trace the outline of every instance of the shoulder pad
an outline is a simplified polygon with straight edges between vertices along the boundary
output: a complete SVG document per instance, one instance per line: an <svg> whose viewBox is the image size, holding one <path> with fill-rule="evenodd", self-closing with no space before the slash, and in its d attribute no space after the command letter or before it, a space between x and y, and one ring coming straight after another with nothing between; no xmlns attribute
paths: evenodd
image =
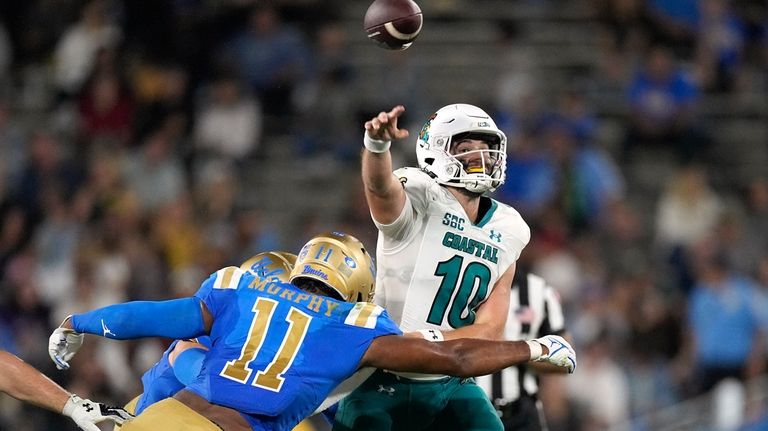
<svg viewBox="0 0 768 431"><path fill-rule="evenodd" d="M245 275L247 272L235 266L231 266L220 269L213 274L215 278L213 289L237 289L243 275Z"/></svg>

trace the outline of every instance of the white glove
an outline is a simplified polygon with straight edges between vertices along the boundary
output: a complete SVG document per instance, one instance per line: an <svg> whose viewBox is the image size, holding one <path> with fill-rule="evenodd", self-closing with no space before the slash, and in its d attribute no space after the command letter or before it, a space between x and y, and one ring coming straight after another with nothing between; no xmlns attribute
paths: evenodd
<svg viewBox="0 0 768 431"><path fill-rule="evenodd" d="M72 394L62 410L62 414L71 418L82 430L89 431L100 431L100 428L94 424L107 420L110 420L117 424L122 425L125 421L135 417L121 408L109 406L86 399L79 398L79 396Z"/></svg>
<svg viewBox="0 0 768 431"><path fill-rule="evenodd" d="M83 343L84 334L78 333L73 330L59 327L52 334L49 339L49 355L59 370L69 369L68 361L74 356Z"/></svg>
<svg viewBox="0 0 768 431"><path fill-rule="evenodd" d="M561 337L556 335L548 335L531 341L537 342L548 348L549 353L542 355L533 361L540 362L544 361L567 370L569 374L572 374L576 368L577 364L575 351L567 341Z"/></svg>

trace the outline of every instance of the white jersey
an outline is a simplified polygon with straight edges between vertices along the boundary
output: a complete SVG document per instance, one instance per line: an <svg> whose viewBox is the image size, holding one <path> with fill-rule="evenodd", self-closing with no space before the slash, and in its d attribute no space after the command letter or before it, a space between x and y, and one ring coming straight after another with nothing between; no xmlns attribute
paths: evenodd
<svg viewBox="0 0 768 431"><path fill-rule="evenodd" d="M516 210L489 198L490 208L476 225L469 219L461 205L449 191L417 168L401 168L394 173L401 181L406 192L406 204L401 214L392 224L384 225L376 222L379 233L377 248L377 284L375 302L387 309L392 319L406 332L422 329L440 329L449 330L469 325L474 322L476 310L488 297L498 278L515 262L530 239L530 229Z"/></svg>

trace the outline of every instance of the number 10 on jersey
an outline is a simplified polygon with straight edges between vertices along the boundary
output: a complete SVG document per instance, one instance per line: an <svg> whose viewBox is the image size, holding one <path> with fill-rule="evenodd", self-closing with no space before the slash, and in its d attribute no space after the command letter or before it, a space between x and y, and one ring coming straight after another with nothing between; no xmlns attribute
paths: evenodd
<svg viewBox="0 0 768 431"><path fill-rule="evenodd" d="M453 329L473 324L475 317L475 310L486 297L491 278L491 271L485 264L475 261L469 262L462 272L464 260L462 256L455 255L451 258L441 262L437 265L434 275L442 278L439 288L432 305L427 319L428 323L441 326L447 314L447 322ZM476 284L477 290L474 297L470 298Z"/></svg>

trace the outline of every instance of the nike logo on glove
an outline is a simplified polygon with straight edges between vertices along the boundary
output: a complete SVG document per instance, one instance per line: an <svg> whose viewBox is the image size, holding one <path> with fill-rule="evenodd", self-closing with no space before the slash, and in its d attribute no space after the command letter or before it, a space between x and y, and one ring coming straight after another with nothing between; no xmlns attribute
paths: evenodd
<svg viewBox="0 0 768 431"><path fill-rule="evenodd" d="M548 347L550 351L549 356L555 356L553 355L563 349L567 349L567 348L562 342L555 340L549 340L550 342L550 346L548 346Z"/></svg>

